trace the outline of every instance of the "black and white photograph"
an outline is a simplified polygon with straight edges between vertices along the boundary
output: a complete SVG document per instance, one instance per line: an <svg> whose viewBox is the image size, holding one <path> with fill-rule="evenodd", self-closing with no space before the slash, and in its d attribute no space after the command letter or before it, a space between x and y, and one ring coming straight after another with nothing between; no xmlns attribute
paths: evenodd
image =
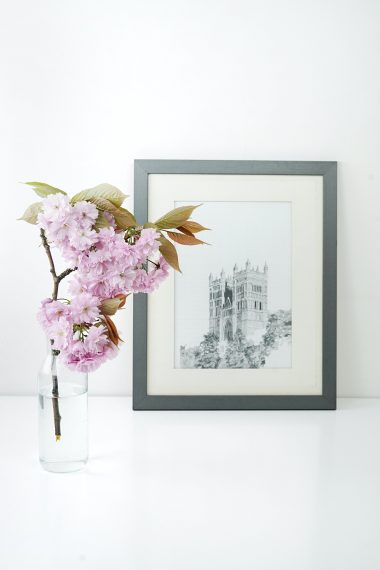
<svg viewBox="0 0 380 570"><path fill-rule="evenodd" d="M291 290L292 255L291 202L244 202L211 201L203 203L197 212L197 218L206 220L213 229L203 236L209 245L203 245L196 259L185 247L181 257L184 272L175 276L175 368L290 368L292 364L292 325ZM176 206L186 205L186 202L177 202Z"/></svg>

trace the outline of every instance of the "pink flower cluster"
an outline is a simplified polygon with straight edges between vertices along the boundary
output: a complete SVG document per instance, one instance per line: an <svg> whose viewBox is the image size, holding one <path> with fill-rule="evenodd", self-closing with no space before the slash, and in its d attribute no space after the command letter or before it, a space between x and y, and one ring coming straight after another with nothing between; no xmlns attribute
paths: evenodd
<svg viewBox="0 0 380 570"><path fill-rule="evenodd" d="M96 206L90 202L82 201L72 205L66 195L54 193L43 200L43 209L38 218L39 225L45 232L48 241L58 249L63 257L74 271L68 289L73 298L66 302L49 299L43 300L38 316L40 323L51 340L54 348L59 351L64 362L69 368L80 371L92 371L99 367L104 361L115 356L118 349L111 339L106 323L101 314L102 301L131 293L152 292L167 277L169 266L165 260L159 253L159 235L154 228L138 229L130 236L126 236L124 231L117 230L113 216L105 211L105 216L111 226L98 230L94 227L99 213Z"/></svg>
<svg viewBox="0 0 380 570"><path fill-rule="evenodd" d="M93 227L98 216L98 212L96 206L89 202L84 201L78 202L74 205L70 205L69 196L58 193L50 195L43 200L43 211L39 214L38 219L39 225L44 229L49 242L58 247L64 259L69 262L72 266L76 265L77 256L82 252L90 248L96 240L97 234Z"/></svg>
<svg viewBox="0 0 380 570"><path fill-rule="evenodd" d="M162 256L158 254L159 245L157 232L152 228L142 229L133 245L125 241L123 233L117 233L113 227L108 227L100 230L96 235L96 239L93 243L91 248L77 254L76 261L78 269L70 284L70 293L76 295L83 292L87 292L101 299L114 298L117 294L129 292L135 293L140 292L150 293L168 276L168 265Z"/></svg>
<svg viewBox="0 0 380 570"><path fill-rule="evenodd" d="M117 347L109 339L106 333L106 327L102 325L100 321L91 324L87 321L78 326L77 322L82 320L81 314L87 319L87 314L98 315L97 299L87 294L77 296L75 300L75 305L65 304L60 301L54 301L50 298L43 300L38 315L38 319L49 338L52 340L54 349L59 350L64 363L71 369L82 372L88 372L96 370L106 360L114 357L117 353Z"/></svg>

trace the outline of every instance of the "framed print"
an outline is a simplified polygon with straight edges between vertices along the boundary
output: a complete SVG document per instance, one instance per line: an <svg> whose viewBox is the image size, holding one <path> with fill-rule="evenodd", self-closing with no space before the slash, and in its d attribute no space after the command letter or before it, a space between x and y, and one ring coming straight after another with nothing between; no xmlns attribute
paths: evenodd
<svg viewBox="0 0 380 570"><path fill-rule="evenodd" d="M195 255L191 248L178 247L182 273L172 272L160 289L149 296L141 294L134 296L134 338L133 405L135 410L248 409L336 409L336 256L337 162L315 162L135 160L135 214L140 223L158 219L162 212L181 206L200 204L196 216L198 222L210 229L204 239L210 245L199 245Z"/></svg>

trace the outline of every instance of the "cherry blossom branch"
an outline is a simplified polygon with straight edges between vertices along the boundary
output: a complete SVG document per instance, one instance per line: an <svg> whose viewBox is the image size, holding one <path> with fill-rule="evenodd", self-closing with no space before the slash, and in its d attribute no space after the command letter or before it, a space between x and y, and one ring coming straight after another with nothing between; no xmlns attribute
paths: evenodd
<svg viewBox="0 0 380 570"><path fill-rule="evenodd" d="M68 268L58 275L57 275L54 262L49 244L44 230L41 227L40 232L42 243L49 261L50 268L50 272L52 275L53 281L54 287L53 285L52 299L57 301L58 293L59 283L67 276L74 271L77 270L77 267L73 268Z"/></svg>
<svg viewBox="0 0 380 570"><path fill-rule="evenodd" d="M67 276L78 269L79 268L75 267L73 268L69 268L65 270L60 274L59 274L57 278L59 282Z"/></svg>
<svg viewBox="0 0 380 570"><path fill-rule="evenodd" d="M50 267L50 272L52 275L54 285L53 289L52 298L53 300L57 300L59 283L58 278L56 271L54 262L49 244L44 230L41 227L40 234L43 246L47 255Z"/></svg>
<svg viewBox="0 0 380 570"><path fill-rule="evenodd" d="M53 258L49 244L44 230L41 227L40 234L43 246L47 255L53 280L53 288L52 299L56 302L58 294L59 283L69 274L78 268L70 268L57 275ZM52 381L53 385L52 392L53 397L52 400L56 441L59 441L61 437L61 417L59 409L59 399L58 378L54 361L53 359L52 372ZM60 352L52 349L52 358L55 359Z"/></svg>

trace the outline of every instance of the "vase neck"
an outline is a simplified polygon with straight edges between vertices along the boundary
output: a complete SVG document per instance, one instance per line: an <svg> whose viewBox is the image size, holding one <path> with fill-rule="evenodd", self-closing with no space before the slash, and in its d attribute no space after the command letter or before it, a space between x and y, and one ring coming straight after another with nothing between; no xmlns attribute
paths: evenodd
<svg viewBox="0 0 380 570"><path fill-rule="evenodd" d="M51 340L47 337L46 340L46 348L47 354L53 356L53 357L57 357L59 355L60 351L53 348L53 344Z"/></svg>

